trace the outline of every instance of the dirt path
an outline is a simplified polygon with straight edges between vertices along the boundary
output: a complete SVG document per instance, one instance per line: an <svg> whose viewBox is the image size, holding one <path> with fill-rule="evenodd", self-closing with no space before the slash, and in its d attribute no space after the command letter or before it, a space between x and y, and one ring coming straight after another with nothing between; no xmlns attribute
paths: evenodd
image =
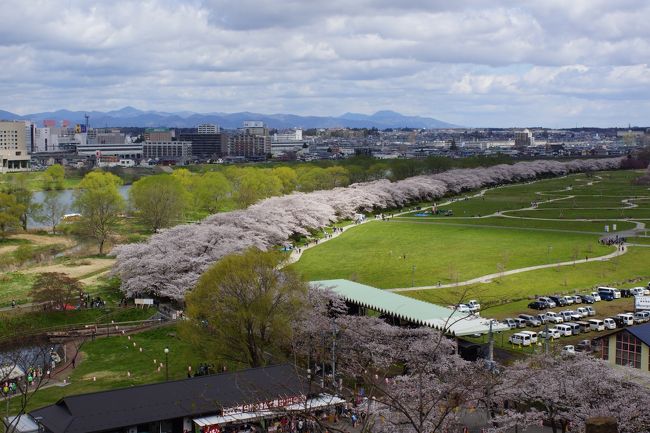
<svg viewBox="0 0 650 433"><path fill-rule="evenodd" d="M37 245L53 245L60 244L64 245L68 248L75 246L76 242L70 238L66 237L60 237L39 235L28 233L22 233L11 236L11 238L17 239L21 239L29 241Z"/></svg>
<svg viewBox="0 0 650 433"><path fill-rule="evenodd" d="M115 263L115 259L107 258L95 258L91 259L78 259L79 266L67 264L57 264L34 267L22 272L26 273L60 272L74 278L79 278L85 275L108 269Z"/></svg>

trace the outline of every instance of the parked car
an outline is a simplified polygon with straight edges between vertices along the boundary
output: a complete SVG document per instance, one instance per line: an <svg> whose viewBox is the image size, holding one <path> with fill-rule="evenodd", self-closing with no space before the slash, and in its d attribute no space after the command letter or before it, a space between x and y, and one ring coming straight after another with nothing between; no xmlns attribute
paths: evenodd
<svg viewBox="0 0 650 433"><path fill-rule="evenodd" d="M538 300L536 301L534 301L528 304L528 308L538 310L543 310L549 308L548 304L545 302Z"/></svg>
<svg viewBox="0 0 650 433"><path fill-rule="evenodd" d="M566 301L566 305L570 305L574 304L575 300L574 300L573 296L563 296L562 298Z"/></svg>
<svg viewBox="0 0 650 433"><path fill-rule="evenodd" d="M527 334L523 333L514 333L516 334L512 334L509 338L509 342L515 345L528 346L532 345L531 344L531 336Z"/></svg>
<svg viewBox="0 0 650 433"><path fill-rule="evenodd" d="M583 303L588 304L593 304L596 302L593 296L591 295L581 295L582 301Z"/></svg>
<svg viewBox="0 0 650 433"><path fill-rule="evenodd" d="M575 304L579 304L583 302L583 301L580 295L576 295L572 296L573 299Z"/></svg>
<svg viewBox="0 0 650 433"><path fill-rule="evenodd" d="M541 324L546 324L548 320L548 319L545 313L541 313L534 316L537 320L539 320Z"/></svg>
<svg viewBox="0 0 650 433"><path fill-rule="evenodd" d="M614 318L618 326L630 326L634 324L634 319L632 314L626 313L618 313ZM619 320L621 324L619 325Z"/></svg>
<svg viewBox="0 0 650 433"><path fill-rule="evenodd" d="M575 347L572 345L568 345L564 346L561 352L562 354L566 356L575 355L576 351L575 352Z"/></svg>
<svg viewBox="0 0 650 433"><path fill-rule="evenodd" d="M519 318L524 320L527 326L529 326L536 327L541 325L541 322L533 316L531 315L525 314L521 314L520 313Z"/></svg>
<svg viewBox="0 0 650 433"><path fill-rule="evenodd" d="M639 312L635 312L633 315L633 320L635 324L640 324L646 322L647 320L646 316L643 313Z"/></svg>
<svg viewBox="0 0 650 433"><path fill-rule="evenodd" d="M502 323L506 324L510 329L514 329L518 327L518 323L513 319L511 318L505 318L507 319L503 319Z"/></svg>
<svg viewBox="0 0 650 433"><path fill-rule="evenodd" d="M583 317L580 314L576 313L572 310L564 310L560 312L559 313L562 317L565 323L574 320L579 320Z"/></svg>
<svg viewBox="0 0 650 433"><path fill-rule="evenodd" d="M477 300L470 300L467 304L470 309L470 311L474 312L478 312L479 311L481 307L480 302L479 304Z"/></svg>
<svg viewBox="0 0 650 433"><path fill-rule="evenodd" d="M567 304L566 300L562 297L556 296L552 296L548 297L557 305L555 306L566 306Z"/></svg>
<svg viewBox="0 0 650 433"><path fill-rule="evenodd" d="M644 296L645 294L645 288L643 287L633 287L635 288L631 288L630 291L633 296Z"/></svg>
<svg viewBox="0 0 650 433"><path fill-rule="evenodd" d="M525 328L527 324L525 320L520 318L516 318L512 319L516 322L517 322L518 328Z"/></svg>
<svg viewBox="0 0 650 433"><path fill-rule="evenodd" d="M632 293L630 289L620 289L619 291L622 298L628 298L634 296Z"/></svg>
<svg viewBox="0 0 650 433"><path fill-rule="evenodd" d="M583 307L588 311L588 316L594 316L596 315L596 311L593 307L589 306L585 306L587 307Z"/></svg>
<svg viewBox="0 0 650 433"><path fill-rule="evenodd" d="M605 328L605 329L610 330L616 329L617 328L617 324L615 320L612 318L604 318L603 321Z"/></svg>
<svg viewBox="0 0 650 433"><path fill-rule="evenodd" d="M555 328L559 331L561 336L566 337L564 336L569 337L573 335L572 331L572 327L567 325L568 324L560 324L555 326Z"/></svg>
<svg viewBox="0 0 650 433"><path fill-rule="evenodd" d="M545 302L548 304L548 308L554 308L558 305L549 297L540 297L536 300L540 301Z"/></svg>
<svg viewBox="0 0 650 433"><path fill-rule="evenodd" d="M592 292L591 295L594 299L595 302L600 302L601 300L600 294L597 292Z"/></svg>
<svg viewBox="0 0 650 433"><path fill-rule="evenodd" d="M561 338L561 333L558 329L554 328L549 328L547 333L547 330L544 330L539 333L539 337L543 339L549 339L553 340L556 339Z"/></svg>
<svg viewBox="0 0 650 433"><path fill-rule="evenodd" d="M591 319L588 321L590 325L590 329L593 331L604 331L605 329L605 324L603 320L597 319Z"/></svg>
<svg viewBox="0 0 650 433"><path fill-rule="evenodd" d="M471 312L469 306L465 304L459 304L455 306L455 310L462 313L469 313Z"/></svg>
<svg viewBox="0 0 650 433"><path fill-rule="evenodd" d="M578 314L583 318L589 316L589 314L588 310L584 307L579 307L574 311Z"/></svg>
<svg viewBox="0 0 650 433"><path fill-rule="evenodd" d="M579 352L590 352L592 351L592 347L591 340L582 340L575 346L575 350Z"/></svg>
<svg viewBox="0 0 650 433"><path fill-rule="evenodd" d="M529 335L531 339L531 344L537 344L538 340L538 335L536 332L532 331L522 331L519 333Z"/></svg>
<svg viewBox="0 0 650 433"><path fill-rule="evenodd" d="M546 314L547 320L548 322L557 324L565 322L562 316L555 312L547 312Z"/></svg>

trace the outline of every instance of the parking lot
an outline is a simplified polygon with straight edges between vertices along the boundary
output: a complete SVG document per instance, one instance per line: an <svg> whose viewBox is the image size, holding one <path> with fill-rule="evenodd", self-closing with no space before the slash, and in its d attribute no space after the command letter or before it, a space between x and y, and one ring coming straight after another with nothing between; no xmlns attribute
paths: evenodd
<svg viewBox="0 0 650 433"><path fill-rule="evenodd" d="M646 313L644 318L640 314L627 321L616 316L625 313L635 314L634 296L617 298L610 301L593 299L593 295L589 291L587 299L590 303L583 302L564 305L541 309L529 308L505 318L500 318L499 322L508 322L512 329L494 334L495 346L511 351L521 353L532 353L544 350L545 342L544 334L546 329L556 328L559 324L552 319L543 324L542 315L560 316L564 313L561 324L581 322L582 326L579 333L575 333L579 326L574 326L575 330L566 330L566 336L561 331L559 336L555 333L555 338L550 337L548 341L549 347L554 350L560 349L567 345L576 346L582 341L606 335L632 323L637 324L650 320L650 312ZM537 334L537 341L519 336L512 336L524 332ZM470 338L475 342L488 342L488 335ZM489 309L483 311L482 317L490 317ZM523 316L526 323L512 323ZM601 323L593 320L604 321L609 318L602 326L597 326ZM579 308L583 315L576 314ZM569 310L576 313L571 317ZM624 295L632 295L627 292L623 292ZM584 311L591 308L591 313ZM540 305L529 305L534 308ZM593 325L589 326L591 320ZM530 304L536 301L531 300ZM585 348L581 346L579 350Z"/></svg>

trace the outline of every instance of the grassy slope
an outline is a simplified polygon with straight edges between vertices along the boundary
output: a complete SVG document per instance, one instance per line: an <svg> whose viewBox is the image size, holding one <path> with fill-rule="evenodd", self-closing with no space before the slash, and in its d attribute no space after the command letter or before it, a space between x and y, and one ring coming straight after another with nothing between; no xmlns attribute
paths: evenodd
<svg viewBox="0 0 650 433"><path fill-rule="evenodd" d="M169 379L181 379L186 377L187 367L191 365L196 369L197 363L203 361L195 358L191 347L177 338L174 327L164 327L132 336L130 341L124 336L105 338L86 343L82 346L83 360L70 374L68 386L62 387L57 386L40 390L32 399L28 408L30 410L55 402L64 396L163 381L165 380L165 368L158 369L159 363L164 361L164 348L169 347ZM133 348L133 342L137 343L137 348ZM141 346L144 352L138 351ZM126 372L131 372L130 378Z"/></svg>
<svg viewBox="0 0 650 433"><path fill-rule="evenodd" d="M497 263L505 264L505 270L562 260L570 260L575 252L580 257L607 254L611 249L597 245L596 236L579 234L526 231L514 229L508 230L496 228L441 226L434 224L401 223L397 222L371 222L355 228L337 238L305 252L301 260L293 266L309 280L336 278L354 278L360 282L383 288L404 287L411 286L411 279L414 265L415 285L433 284L438 281L445 283L497 272ZM552 248L549 256L549 244ZM406 259L401 258L405 253Z"/></svg>

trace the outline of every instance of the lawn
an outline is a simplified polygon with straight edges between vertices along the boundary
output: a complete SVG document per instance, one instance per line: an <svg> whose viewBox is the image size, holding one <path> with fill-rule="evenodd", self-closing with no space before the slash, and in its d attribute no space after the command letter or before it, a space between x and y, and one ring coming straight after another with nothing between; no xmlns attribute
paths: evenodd
<svg viewBox="0 0 650 433"><path fill-rule="evenodd" d="M400 294L442 305L455 304L462 300L477 299L488 308L483 310L484 316L502 318L527 312L527 304L537 296L556 294L571 294L589 292L597 286L612 286L616 287L646 285L650 277L650 248L638 247L629 247L629 253L606 262L579 263L574 266L568 266L538 270L502 277L490 283L454 288L400 292Z"/></svg>
<svg viewBox="0 0 650 433"><path fill-rule="evenodd" d="M597 236L593 235L485 227L459 227L394 220L390 222L373 221L354 228L336 238L304 252L301 260L292 266L308 280L339 278L351 279L380 288L404 287L461 281L486 274L533 265L572 260L586 255L592 257L609 253L611 248L598 245Z"/></svg>
<svg viewBox="0 0 650 433"><path fill-rule="evenodd" d="M85 342L81 348L83 362L77 363L77 368L71 371L69 378L70 384L64 387L56 386L40 390L32 399L28 408L30 410L52 403L65 396L164 381L165 377L165 367L159 368L161 362L165 363L164 348L169 348L169 379L181 379L186 377L188 366L192 365L195 371L199 362L206 361L197 358L192 347L178 338L175 326L168 326L133 335L130 340L125 336L105 338Z"/></svg>
<svg viewBox="0 0 650 433"><path fill-rule="evenodd" d="M631 229L635 227L634 223L628 222L600 220L596 221L574 221L534 220L499 217L475 218L461 218L449 217L445 218L425 217L396 217L396 220L400 220L426 222L434 224L451 225L497 226L502 227L529 228L535 228L548 230L569 231L579 231L595 233L603 233L605 224L611 226L616 223L618 231Z"/></svg>
<svg viewBox="0 0 650 433"><path fill-rule="evenodd" d="M558 219L622 219L631 218L629 219L641 218L645 219L650 218L650 208L627 208L611 209L599 208L577 209L568 209L556 208L554 209L540 209L534 210L508 211L507 214L512 216L519 217L545 218Z"/></svg>
<svg viewBox="0 0 650 433"><path fill-rule="evenodd" d="M32 274L26 274L19 272L8 272L0 274L0 307L5 307L11 305L11 301L16 300L19 304L28 302L29 300L27 295L36 276Z"/></svg>

